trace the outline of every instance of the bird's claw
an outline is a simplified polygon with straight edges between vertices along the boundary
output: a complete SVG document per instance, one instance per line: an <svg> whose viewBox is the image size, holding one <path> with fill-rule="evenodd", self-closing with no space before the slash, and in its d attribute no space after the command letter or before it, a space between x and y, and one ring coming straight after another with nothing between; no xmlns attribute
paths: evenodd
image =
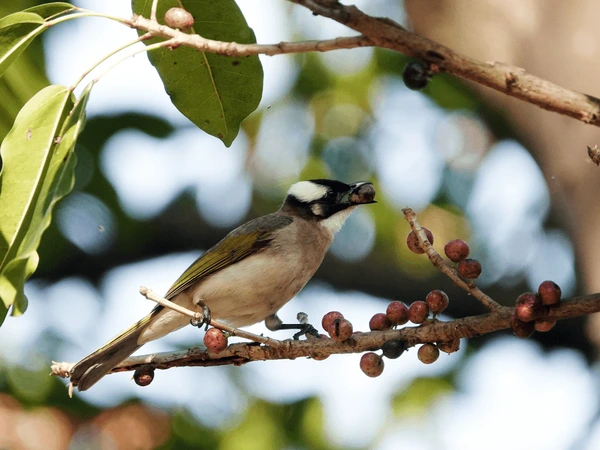
<svg viewBox="0 0 600 450"><path fill-rule="evenodd" d="M299 340L300 337L308 334L313 336L317 338L320 338L320 334L316 328L310 324L307 323L303 324L299 324L300 330L292 336L294 340Z"/></svg>
<svg viewBox="0 0 600 450"><path fill-rule="evenodd" d="M202 312L197 312L194 318L190 319L190 324L195 327L200 328L204 325L206 325L206 331L211 322L211 313L210 309L204 303L198 305L202 307Z"/></svg>

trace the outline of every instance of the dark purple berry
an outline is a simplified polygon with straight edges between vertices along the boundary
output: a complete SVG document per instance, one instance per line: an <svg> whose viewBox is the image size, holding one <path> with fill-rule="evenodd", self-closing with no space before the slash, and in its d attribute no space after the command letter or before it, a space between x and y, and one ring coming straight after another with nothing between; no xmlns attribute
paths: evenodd
<svg viewBox="0 0 600 450"><path fill-rule="evenodd" d="M405 84L409 89L414 90L420 90L424 88L428 83L429 77L426 66L425 67L422 63L413 61L406 64L402 73L403 80Z"/></svg>
<svg viewBox="0 0 600 450"><path fill-rule="evenodd" d="M406 349L405 343L401 340L396 339L387 341L383 344L381 348L384 356L390 359L395 359L399 357Z"/></svg>
<svg viewBox="0 0 600 450"><path fill-rule="evenodd" d="M135 370L133 377L136 384L140 386L147 386L153 381L155 368L150 365L143 365Z"/></svg>

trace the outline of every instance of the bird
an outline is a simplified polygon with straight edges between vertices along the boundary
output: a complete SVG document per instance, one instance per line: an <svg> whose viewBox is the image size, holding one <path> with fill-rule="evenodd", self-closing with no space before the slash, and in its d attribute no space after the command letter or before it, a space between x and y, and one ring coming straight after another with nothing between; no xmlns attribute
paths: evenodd
<svg viewBox="0 0 600 450"><path fill-rule="evenodd" d="M202 326L213 318L224 322L233 327L243 327L263 321L270 330L297 328L315 331L309 324L283 324L277 315L278 311L302 289L319 268L334 238L352 211L361 205L374 203L375 189L371 182L365 181L348 184L327 178L295 182L290 188L280 208L276 212L253 219L233 230L190 265L168 290L164 297L181 306L202 313L203 320L193 325ZM103 346L74 365L70 371L71 386L83 392L96 384L102 377L146 343L164 336L189 324L189 317L158 304L149 314Z"/></svg>

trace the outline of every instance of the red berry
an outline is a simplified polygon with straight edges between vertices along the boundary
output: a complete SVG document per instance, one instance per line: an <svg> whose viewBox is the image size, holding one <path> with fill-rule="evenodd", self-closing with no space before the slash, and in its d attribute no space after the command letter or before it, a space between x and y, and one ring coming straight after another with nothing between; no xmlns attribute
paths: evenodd
<svg viewBox="0 0 600 450"><path fill-rule="evenodd" d="M398 301L394 301L389 304L386 310L386 315L390 322L394 325L402 325L408 322L408 306L404 302Z"/></svg>
<svg viewBox="0 0 600 450"><path fill-rule="evenodd" d="M454 262L458 262L465 259L469 256L470 251L469 246L466 242L460 239L455 239L450 241L445 245L444 250L445 254L450 260Z"/></svg>
<svg viewBox="0 0 600 450"><path fill-rule="evenodd" d="M457 338L452 340L443 342L439 342L437 343L437 347L442 351L449 354L458 351L460 347L460 340L461 339Z"/></svg>
<svg viewBox="0 0 600 450"><path fill-rule="evenodd" d="M538 290L538 294L543 304L550 306L551 305L555 305L559 303L562 295L561 289L555 282L548 280L540 283Z"/></svg>
<svg viewBox="0 0 600 450"><path fill-rule="evenodd" d="M468 279L475 279L479 277L482 271L482 267L479 261L474 259L467 258L459 262L457 266L457 270L461 277Z"/></svg>
<svg viewBox="0 0 600 450"><path fill-rule="evenodd" d="M520 338L528 338L533 334L534 330L534 322L524 322L520 320L513 314L510 318L510 324L514 335Z"/></svg>
<svg viewBox="0 0 600 450"><path fill-rule="evenodd" d="M430 343L426 343L419 348L418 353L418 359L425 364L431 364L436 361L439 357L440 352L438 348L434 344Z"/></svg>
<svg viewBox="0 0 600 450"><path fill-rule="evenodd" d="M528 292L520 295L517 299L515 309L515 317L521 321L526 322L531 322L542 316L545 312L544 306L540 298L534 293Z"/></svg>
<svg viewBox="0 0 600 450"><path fill-rule="evenodd" d="M222 352L227 346L227 338L222 330L215 328L211 328L206 331L203 341L209 352L218 353Z"/></svg>
<svg viewBox="0 0 600 450"><path fill-rule="evenodd" d="M312 359L319 361L321 361L326 359L330 356L328 355L314 355L313 354Z"/></svg>
<svg viewBox="0 0 600 450"><path fill-rule="evenodd" d="M169 27L184 30L189 28L193 26L194 22L194 18L189 12L182 8L176 7L168 9L164 16L165 22Z"/></svg>
<svg viewBox="0 0 600 450"><path fill-rule="evenodd" d="M547 332L551 330L556 324L556 320L546 319L537 319L534 323L534 328L536 331L543 332Z"/></svg>
<svg viewBox="0 0 600 450"><path fill-rule="evenodd" d="M372 377L377 377L381 375L384 369L384 362L382 357L373 352L369 352L362 355L360 362L360 368L367 376Z"/></svg>
<svg viewBox="0 0 600 450"><path fill-rule="evenodd" d="M435 314L439 314L446 309L449 303L449 299L446 293L440 290L433 290L428 294L426 298L426 302L428 306L430 311Z"/></svg>
<svg viewBox="0 0 600 450"><path fill-rule="evenodd" d="M322 325L323 329L327 331L335 319L343 319L344 317L341 312L335 311L331 311L324 315L322 319Z"/></svg>
<svg viewBox="0 0 600 450"><path fill-rule="evenodd" d="M335 319L327 330L332 339L339 341L344 341L350 338L353 333L353 326L347 319L339 319Z"/></svg>
<svg viewBox="0 0 600 450"><path fill-rule="evenodd" d="M133 378L136 384L140 386L147 386L153 381L155 368L150 365L143 365L134 371L134 375L133 373Z"/></svg>
<svg viewBox="0 0 600 450"><path fill-rule="evenodd" d="M424 301L415 301L410 305L409 310L409 319L412 323L419 324L423 323L427 318L429 313L429 309L427 305Z"/></svg>
<svg viewBox="0 0 600 450"><path fill-rule="evenodd" d="M406 238L406 242L409 249L413 252L417 254L421 254L426 253L421 247L418 241L417 234L413 231L411 231ZM430 244L433 244L434 238L432 233L428 228L422 227Z"/></svg>
<svg viewBox="0 0 600 450"><path fill-rule="evenodd" d="M369 326L371 331L375 331L384 330L390 329L392 325L386 314L382 313L377 313L370 319Z"/></svg>

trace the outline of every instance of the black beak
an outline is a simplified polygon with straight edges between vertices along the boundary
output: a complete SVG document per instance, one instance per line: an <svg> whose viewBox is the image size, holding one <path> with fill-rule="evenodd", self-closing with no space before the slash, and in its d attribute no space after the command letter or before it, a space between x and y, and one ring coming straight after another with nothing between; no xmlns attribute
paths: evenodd
<svg viewBox="0 0 600 450"><path fill-rule="evenodd" d="M363 204L368 204L377 203L374 199L376 192L375 188L371 182L357 182L350 185L350 190L348 196L349 203L352 205Z"/></svg>

